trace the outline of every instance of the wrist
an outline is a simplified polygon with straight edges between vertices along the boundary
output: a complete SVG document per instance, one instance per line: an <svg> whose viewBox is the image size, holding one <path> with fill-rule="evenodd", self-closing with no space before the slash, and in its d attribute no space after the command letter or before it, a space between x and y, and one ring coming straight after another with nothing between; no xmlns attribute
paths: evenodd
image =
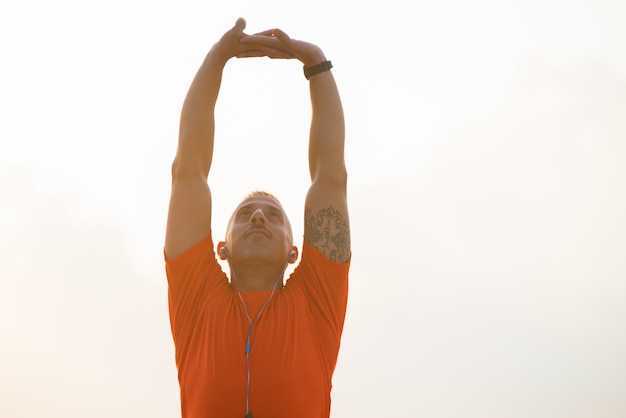
<svg viewBox="0 0 626 418"><path fill-rule="evenodd" d="M227 62L232 56L227 53L221 49L219 43L215 43L207 55L207 61L210 61L213 65L225 66Z"/></svg>
<svg viewBox="0 0 626 418"><path fill-rule="evenodd" d="M305 77L308 81L312 77L323 72L329 71L333 66L330 60L326 60L321 62L318 64L310 66L304 66L303 69Z"/></svg>
<svg viewBox="0 0 626 418"><path fill-rule="evenodd" d="M322 51L319 47L315 47L315 48L304 56L301 60L302 64L306 67L309 67L320 63L326 61L326 57Z"/></svg>

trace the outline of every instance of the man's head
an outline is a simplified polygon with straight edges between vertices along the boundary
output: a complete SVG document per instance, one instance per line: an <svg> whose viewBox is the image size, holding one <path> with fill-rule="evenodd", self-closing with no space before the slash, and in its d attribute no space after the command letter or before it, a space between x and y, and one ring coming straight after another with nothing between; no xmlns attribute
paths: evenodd
<svg viewBox="0 0 626 418"><path fill-rule="evenodd" d="M293 244L293 236L290 222L279 200L273 194L263 191L253 191L245 197L232 214L227 226L225 241L218 244L218 251L220 258L224 260L232 257L237 260L253 262L287 262L292 263L296 261L298 252L297 248Z"/></svg>

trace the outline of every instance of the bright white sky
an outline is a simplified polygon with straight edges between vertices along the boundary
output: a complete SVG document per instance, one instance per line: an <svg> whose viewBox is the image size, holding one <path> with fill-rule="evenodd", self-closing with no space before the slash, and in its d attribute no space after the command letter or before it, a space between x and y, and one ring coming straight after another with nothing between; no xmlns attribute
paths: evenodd
<svg viewBox="0 0 626 418"><path fill-rule="evenodd" d="M169 170L176 146L180 108L191 79L211 44L241 16L248 20L248 33L279 26L293 37L319 44L331 60L345 106L353 251L349 308L333 392L332 417L545 418L625 417L626 413L626 126L626 3L619 0L464 1L359 3L270 1L214 2L184 1L164 2L114 0L109 2L47 1L4 2L0 9L0 411L2 418L180 417L178 389L168 317L162 249L169 190ZM301 218L308 181L306 150L309 115L308 87L297 61L234 60L227 66L218 107L216 148L210 180L214 198L214 235L221 238L230 211L249 190L262 188L278 194L292 219L296 236L302 236Z"/></svg>

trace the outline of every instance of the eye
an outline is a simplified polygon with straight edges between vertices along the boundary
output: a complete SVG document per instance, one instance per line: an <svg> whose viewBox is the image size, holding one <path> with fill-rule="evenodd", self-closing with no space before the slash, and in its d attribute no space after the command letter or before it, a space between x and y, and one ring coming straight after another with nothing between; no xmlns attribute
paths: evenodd
<svg viewBox="0 0 626 418"><path fill-rule="evenodd" d="M239 217L237 218L247 218L250 216L251 212L252 211L248 208L242 208L239 212L237 216Z"/></svg>

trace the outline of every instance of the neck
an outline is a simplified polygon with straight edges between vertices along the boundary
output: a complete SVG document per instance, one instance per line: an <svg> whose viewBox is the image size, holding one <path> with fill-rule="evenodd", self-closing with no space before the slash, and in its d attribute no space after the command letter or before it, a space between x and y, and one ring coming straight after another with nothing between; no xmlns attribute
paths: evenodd
<svg viewBox="0 0 626 418"><path fill-rule="evenodd" d="M229 262L231 274L231 285L233 289L238 289L242 292L261 291L267 291L275 289L283 289L283 283L284 273L286 266L283 268L268 268L267 264L261 265L238 264L235 268Z"/></svg>

